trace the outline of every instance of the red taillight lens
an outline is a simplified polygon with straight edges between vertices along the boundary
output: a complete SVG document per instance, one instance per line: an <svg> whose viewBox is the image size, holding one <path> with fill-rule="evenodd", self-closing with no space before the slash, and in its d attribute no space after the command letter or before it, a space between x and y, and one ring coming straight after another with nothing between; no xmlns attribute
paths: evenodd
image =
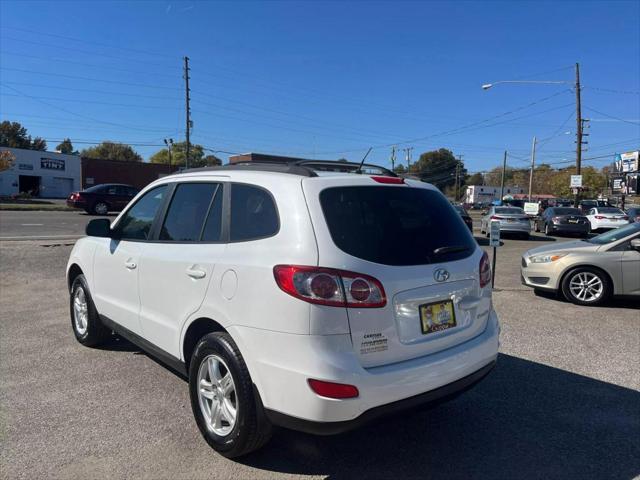
<svg viewBox="0 0 640 480"><path fill-rule="evenodd" d="M345 399L358 397L359 393L358 388L352 385L329 382L313 379L309 379L308 383L312 390L317 394L324 397L336 399Z"/></svg>
<svg viewBox="0 0 640 480"><path fill-rule="evenodd" d="M595 215L595 217L593 218L598 219L604 219L607 217L600 215Z"/></svg>
<svg viewBox="0 0 640 480"><path fill-rule="evenodd" d="M483 288L489 284L491 280L491 267L489 261L488 253L484 252L480 260L479 269L479 280L480 288Z"/></svg>
<svg viewBox="0 0 640 480"><path fill-rule="evenodd" d="M404 178L398 177L375 176L374 176L370 177L375 181L379 183L386 184L405 184Z"/></svg>
<svg viewBox="0 0 640 480"><path fill-rule="evenodd" d="M503 218L504 217L494 215L490 217L490 220L502 220Z"/></svg>
<svg viewBox="0 0 640 480"><path fill-rule="evenodd" d="M276 265L274 269L274 276L277 284L285 292L295 297L308 302L321 305L360 308L370 308L383 307L386 303L385 293L381 283L373 277L348 271L318 267L289 265Z"/></svg>

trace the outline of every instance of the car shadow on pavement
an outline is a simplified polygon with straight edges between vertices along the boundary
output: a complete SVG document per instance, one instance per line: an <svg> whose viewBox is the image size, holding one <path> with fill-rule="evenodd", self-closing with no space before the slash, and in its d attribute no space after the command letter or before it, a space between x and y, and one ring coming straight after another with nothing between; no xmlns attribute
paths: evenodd
<svg viewBox="0 0 640 480"><path fill-rule="evenodd" d="M640 310L640 297L615 297L608 299L601 304L592 306L587 306L581 307L586 309L599 308L620 308L636 310ZM538 297L554 301L569 303L562 295L557 292L553 291L534 290L534 294Z"/></svg>
<svg viewBox="0 0 640 480"><path fill-rule="evenodd" d="M476 387L455 400L424 411L408 413L382 420L356 431L333 437L318 437L281 429L263 449L239 461L256 468L278 472L309 475L326 475L330 478L472 478L501 479L524 478L564 479L605 478L628 479L640 474L640 392L512 356L501 354L496 369Z"/></svg>

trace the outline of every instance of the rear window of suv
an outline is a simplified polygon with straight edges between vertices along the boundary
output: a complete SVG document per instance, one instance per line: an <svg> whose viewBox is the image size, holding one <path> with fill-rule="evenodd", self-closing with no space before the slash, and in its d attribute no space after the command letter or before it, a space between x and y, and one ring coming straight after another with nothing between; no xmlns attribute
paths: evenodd
<svg viewBox="0 0 640 480"><path fill-rule="evenodd" d="M398 266L419 265L457 260L470 256L478 246L462 220L444 196L433 190L405 187L352 186L327 188L320 193L320 202L332 238L337 247L348 254L375 263Z"/></svg>

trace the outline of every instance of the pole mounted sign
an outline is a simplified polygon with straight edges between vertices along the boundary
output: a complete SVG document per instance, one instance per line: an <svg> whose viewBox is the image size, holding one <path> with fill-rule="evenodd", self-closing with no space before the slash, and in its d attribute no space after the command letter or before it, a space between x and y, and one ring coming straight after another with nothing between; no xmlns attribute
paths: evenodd
<svg viewBox="0 0 640 480"><path fill-rule="evenodd" d="M570 187L573 188L581 188L582 186L582 175L571 175L570 182Z"/></svg>

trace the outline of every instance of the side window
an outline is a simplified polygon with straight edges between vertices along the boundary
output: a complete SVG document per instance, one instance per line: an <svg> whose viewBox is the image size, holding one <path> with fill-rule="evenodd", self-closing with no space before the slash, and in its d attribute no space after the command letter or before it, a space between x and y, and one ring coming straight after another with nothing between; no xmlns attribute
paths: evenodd
<svg viewBox="0 0 640 480"><path fill-rule="evenodd" d="M147 239L156 214L166 195L167 185L162 185L149 191L136 202L123 216L119 222L117 227L120 233L121 239L130 239L143 240Z"/></svg>
<svg viewBox="0 0 640 480"><path fill-rule="evenodd" d="M199 241L203 225L213 198L220 185L216 183L184 183L177 185L159 236L160 240L190 242Z"/></svg>
<svg viewBox="0 0 640 480"><path fill-rule="evenodd" d="M279 221L276 207L270 194L265 189L243 184L232 184L231 194L230 241L246 241L275 235L279 229Z"/></svg>
<svg viewBox="0 0 640 480"><path fill-rule="evenodd" d="M119 194L119 190L118 186L113 186L113 185L108 187L102 192L110 195L114 195Z"/></svg>

